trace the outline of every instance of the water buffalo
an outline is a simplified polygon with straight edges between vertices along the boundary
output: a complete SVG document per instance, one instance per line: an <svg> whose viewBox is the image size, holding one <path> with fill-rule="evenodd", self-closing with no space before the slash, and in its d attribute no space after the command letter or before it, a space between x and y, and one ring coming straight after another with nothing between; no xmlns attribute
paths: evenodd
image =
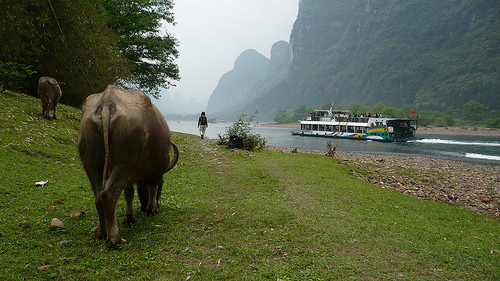
<svg viewBox="0 0 500 281"><path fill-rule="evenodd" d="M38 86L38 93L41 99L42 103L42 114L44 118L51 118L51 109L53 112L53 118L57 119L56 111L56 107L62 93L61 89L59 85L62 84L66 84L63 82L58 82L53 78L46 76L44 76L39 79Z"/></svg>
<svg viewBox="0 0 500 281"><path fill-rule="evenodd" d="M100 238L106 237L111 246L128 243L120 236L116 214L117 201L123 191L126 202L126 222L135 222L132 203L134 194L133 184L137 183L137 187L142 210L155 214L159 212L159 200L164 174L176 165L179 155L176 145L172 142L169 128L166 121L159 111L151 102L148 96L139 91L126 90L110 85L104 92L88 96L84 104L78 144L79 154L93 189L96 207L99 215L99 224L95 235ZM172 145L175 154L170 158L169 151Z"/></svg>

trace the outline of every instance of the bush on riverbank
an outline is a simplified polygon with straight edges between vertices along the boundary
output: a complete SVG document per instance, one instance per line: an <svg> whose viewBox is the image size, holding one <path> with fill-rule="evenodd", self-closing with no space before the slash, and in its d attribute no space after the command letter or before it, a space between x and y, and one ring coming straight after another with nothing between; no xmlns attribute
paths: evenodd
<svg viewBox="0 0 500 281"><path fill-rule="evenodd" d="M260 136L260 134L253 133L251 123L255 118L257 112L253 113L246 122L245 120L246 114L242 113L237 116L237 120L230 126L227 128L225 133L221 135L219 133L219 137L218 144L226 146L229 148L235 148L247 150L251 151L261 149L266 145L266 139Z"/></svg>

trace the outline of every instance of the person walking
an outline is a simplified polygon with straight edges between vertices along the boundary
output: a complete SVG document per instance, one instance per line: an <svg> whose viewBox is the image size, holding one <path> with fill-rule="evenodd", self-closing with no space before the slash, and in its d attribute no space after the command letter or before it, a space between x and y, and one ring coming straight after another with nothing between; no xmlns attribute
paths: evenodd
<svg viewBox="0 0 500 281"><path fill-rule="evenodd" d="M200 116L198 122L198 127L200 131L201 137L201 139L203 139L206 131L207 126L208 128L208 123L206 115L204 111L203 111Z"/></svg>

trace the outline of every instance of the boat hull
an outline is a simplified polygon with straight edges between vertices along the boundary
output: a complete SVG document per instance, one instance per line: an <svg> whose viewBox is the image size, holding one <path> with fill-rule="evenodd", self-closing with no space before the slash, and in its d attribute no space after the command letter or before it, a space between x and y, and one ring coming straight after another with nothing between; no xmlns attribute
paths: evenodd
<svg viewBox="0 0 500 281"><path fill-rule="evenodd" d="M404 139L395 139L379 137L372 136L368 136L361 134L353 134L337 133L329 134L309 132L303 132L299 130L290 132L293 135L309 137L332 138L346 139L357 140L369 141L386 142L403 142L414 141L422 138L415 137Z"/></svg>

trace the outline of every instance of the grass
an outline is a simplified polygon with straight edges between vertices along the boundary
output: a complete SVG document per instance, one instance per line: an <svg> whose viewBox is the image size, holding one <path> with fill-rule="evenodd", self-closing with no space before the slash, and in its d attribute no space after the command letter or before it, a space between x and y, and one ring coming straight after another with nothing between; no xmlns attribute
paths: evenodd
<svg viewBox="0 0 500 281"><path fill-rule="evenodd" d="M116 250L109 249L103 240L96 239L91 231L98 221L90 186L77 154L76 148L80 110L62 105L58 107L59 120L41 119L41 102L35 98L13 93L2 93L0 97L0 210L2 220L0 226L0 280L32 279L73 280L327 280L335 279L370 280L498 280L500 276L500 220L444 204L422 200L380 188L351 175L360 169L330 157L310 154L286 154L266 151L252 152L228 150L192 135L174 133L173 138L182 153L177 166L165 176L165 186L159 215L150 217L136 209L138 223L132 226L120 225L121 235L130 242ZM53 229L49 225L53 217L63 220L64 228ZM125 210L123 197L116 212L122 218ZM70 211L81 209L86 213L79 217L70 217ZM49 179L45 187L35 186L35 182ZM39 271L38 266L51 265L47 271ZM20 226L26 220L30 226Z"/></svg>

